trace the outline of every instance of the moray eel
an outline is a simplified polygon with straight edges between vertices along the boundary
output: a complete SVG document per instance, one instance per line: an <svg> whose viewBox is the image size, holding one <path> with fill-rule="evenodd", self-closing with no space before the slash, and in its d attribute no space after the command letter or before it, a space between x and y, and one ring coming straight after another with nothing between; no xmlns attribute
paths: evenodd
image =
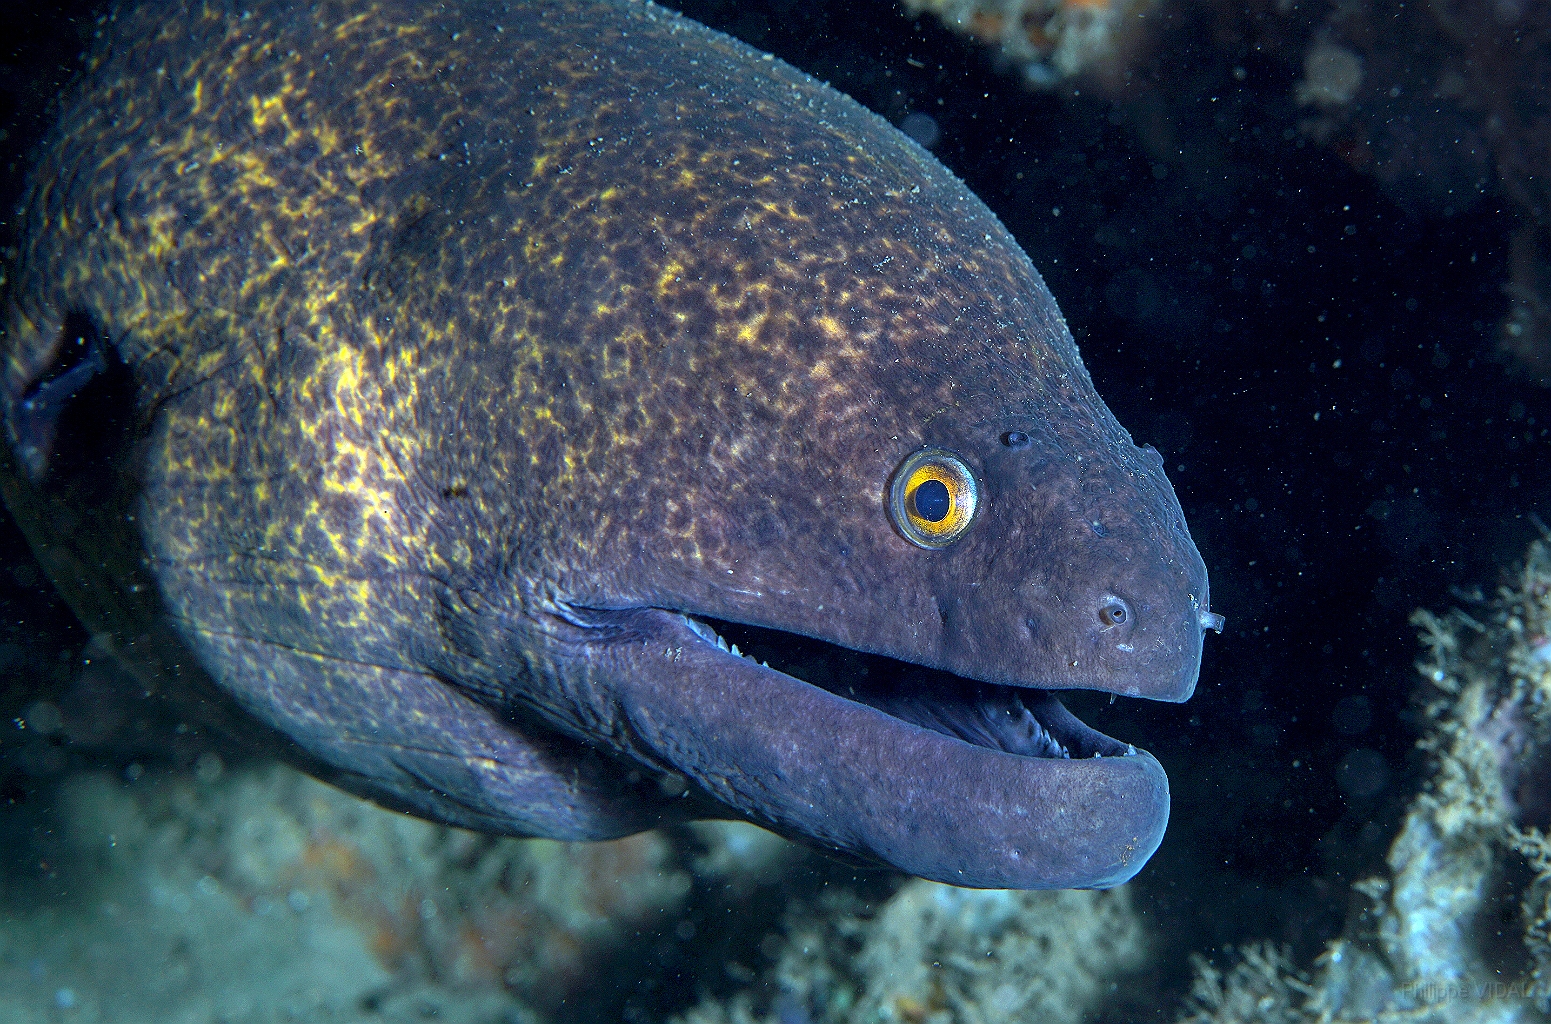
<svg viewBox="0 0 1551 1024"><path fill-rule="evenodd" d="M996 217L930 155L856 103L771 56L638 0L543 0L514 4L208 2L180 9L149 3L109 15L35 162L7 306L3 352L6 500L76 611L147 677L176 672L213 682L320 774L387 805L460 826L513 835L599 840L697 816L747 819L840 855L963 886L1108 887L1132 876L1162 841L1168 781L1155 758L1078 722L1054 695L1071 687L1181 702L1195 687L1209 611L1207 575L1156 451L1135 445L1098 396L1045 283Z"/></svg>

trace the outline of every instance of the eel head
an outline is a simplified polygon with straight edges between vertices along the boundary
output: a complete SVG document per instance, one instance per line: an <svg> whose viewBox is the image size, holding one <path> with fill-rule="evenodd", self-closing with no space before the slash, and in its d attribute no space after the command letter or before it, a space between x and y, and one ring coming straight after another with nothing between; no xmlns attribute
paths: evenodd
<svg viewBox="0 0 1551 1024"><path fill-rule="evenodd" d="M1019 414L965 426L937 425L910 441L857 446L864 455L832 455L750 482L741 477L699 492L694 544L679 537L641 548L612 578L632 590L567 606L587 676L604 693L623 745L639 758L682 775L735 813L819 846L945 882L980 888L1110 887L1133 876L1160 844L1170 808L1166 775L1152 755L1087 726L1063 707L1057 691L1076 688L1183 702L1195 689L1205 629L1221 629L1222 618L1210 611L1206 573L1155 450L1134 446L1101 406L1085 427Z"/></svg>

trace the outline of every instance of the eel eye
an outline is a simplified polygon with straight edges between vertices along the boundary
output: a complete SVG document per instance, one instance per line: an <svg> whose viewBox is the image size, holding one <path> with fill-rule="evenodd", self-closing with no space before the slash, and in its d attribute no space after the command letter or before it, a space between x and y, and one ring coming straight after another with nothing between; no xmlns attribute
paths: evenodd
<svg viewBox="0 0 1551 1024"><path fill-rule="evenodd" d="M1122 625L1129 620L1129 612L1124 602L1117 599L1110 599L1103 604L1099 610L1098 616L1102 624L1106 627Z"/></svg>
<svg viewBox="0 0 1551 1024"><path fill-rule="evenodd" d="M957 456L943 449L925 448L909 456L894 473L890 489L889 510L894 523L906 539L922 548L939 549L950 545L967 531L975 514L978 503L978 487L971 469Z"/></svg>

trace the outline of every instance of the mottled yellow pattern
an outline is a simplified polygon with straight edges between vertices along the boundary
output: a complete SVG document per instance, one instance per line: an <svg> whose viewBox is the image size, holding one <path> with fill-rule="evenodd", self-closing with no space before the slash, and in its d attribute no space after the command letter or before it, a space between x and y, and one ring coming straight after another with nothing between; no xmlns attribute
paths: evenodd
<svg viewBox="0 0 1551 1024"><path fill-rule="evenodd" d="M35 168L0 360L9 441L19 441L18 403L59 358L66 321L88 323L134 380L125 442L100 470L116 482L112 499L88 510L124 543L77 557L77 607L135 604L140 625L165 616L195 659L242 702L365 788L451 820L556 835L593 827L509 820L531 780L586 777L579 755L521 743L510 715L534 715L569 738L640 755L578 621L601 610L663 608L774 626L946 667L986 658L988 678L1027 672L1025 585L1059 590L1056 574L1080 576L1094 536L1121 536L1131 524L1189 547L1168 485L1102 407L1040 277L995 218L934 160L879 119L791 67L644 2L569 0L515 4L209 2L181 9L147 2L102 21L100 43ZM884 503L892 470L923 444L954 450L985 483L975 523L945 552L922 552L894 532ZM11 480L11 504L62 516L81 482L57 477L41 489ZM1029 434L1040 456L1007 463L996 437L1009 428ZM985 609L973 632L955 628L958 607ZM528 793L527 803L584 801L570 781L559 798ZM1192 549L1169 564L1176 576L1200 565ZM1014 573L1029 550L1052 568Z"/></svg>
<svg viewBox="0 0 1551 1024"><path fill-rule="evenodd" d="M153 555L196 580L175 610L214 629L242 627L302 649L339 651L341 636L360 659L398 665L407 644L425 642L429 578L527 564L541 551L555 579L625 536L671 559L731 565L738 557L719 512L740 507L797 452L768 443L784 422L816 425L808 434L885 433L906 451L920 424L894 421L904 405L873 378L880 357L907 363L925 400L949 411L961 402L948 362L984 343L973 323L1018 314L1035 278L984 210L966 208L957 223L922 218L942 176L907 145L845 134L857 114L773 60L754 81L730 81L728 42L715 62L681 62L694 81L621 59L626 47L674 54L678 27L667 13L641 6L520 9L486 18L415 5L256 6L250 13L209 4L184 21L151 4L111 26L123 42L93 57L88 87L41 175L7 379L27 380L44 358L65 309L86 308L135 368L154 420L148 489L158 521ZM839 515L876 515L892 452L810 489ZM1046 384L1052 369L1081 373L1071 349L1024 344L1022 383ZM821 118L795 130L783 120L789 105L815 107ZM691 480L666 468L685 461L701 468ZM705 107L686 107L680 83Z"/></svg>

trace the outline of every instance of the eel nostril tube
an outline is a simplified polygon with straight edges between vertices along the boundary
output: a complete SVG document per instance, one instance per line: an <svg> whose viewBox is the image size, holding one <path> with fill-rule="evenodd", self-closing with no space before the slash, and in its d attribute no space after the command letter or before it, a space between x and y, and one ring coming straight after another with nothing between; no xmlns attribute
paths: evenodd
<svg viewBox="0 0 1551 1024"><path fill-rule="evenodd" d="M1203 610L1198 613L1198 622L1203 630L1212 630L1221 634L1225 624L1225 618L1220 614Z"/></svg>

